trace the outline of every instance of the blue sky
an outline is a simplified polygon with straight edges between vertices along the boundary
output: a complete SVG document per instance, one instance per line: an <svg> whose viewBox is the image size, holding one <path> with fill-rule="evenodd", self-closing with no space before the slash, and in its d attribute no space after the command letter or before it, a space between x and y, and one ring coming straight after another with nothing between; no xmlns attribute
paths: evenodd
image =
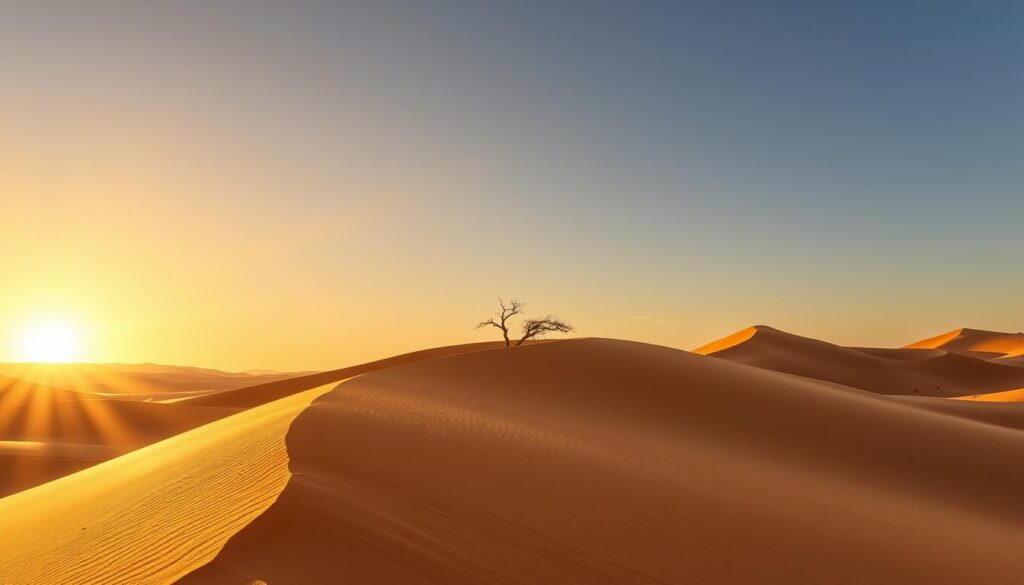
<svg viewBox="0 0 1024 585"><path fill-rule="evenodd" d="M97 323L97 359L129 359L146 350L145 359L210 363L179 346L212 318L225 324L268 322L301 331L303 340L283 350L266 330L246 330L238 352L214 355L214 364L305 368L475 337L460 322L487 312L494 295L517 296L574 319L582 334L627 337L689 348L758 321L846 343L894 344L959 326L1020 329L1014 307L1024 290L1018 266L1024 215L1024 4L1008 2L181 2L156 4L4 1L0 57L9 90L0 101L8 179L0 212L20 220L0 251L0 267L26 285L0 299L7 316L51 308L88 312ZM131 330L118 331L108 292L80 290L86 272L138 306L138 313L176 314L168 346L132 343L131 339L170 327L166 318L143 319ZM422 333L397 338L379 330L422 319ZM167 274L180 276L175 294L156 292ZM270 263L283 285L257 279ZM224 333L218 347L239 341ZM60 235L40 239L40 227Z"/></svg>

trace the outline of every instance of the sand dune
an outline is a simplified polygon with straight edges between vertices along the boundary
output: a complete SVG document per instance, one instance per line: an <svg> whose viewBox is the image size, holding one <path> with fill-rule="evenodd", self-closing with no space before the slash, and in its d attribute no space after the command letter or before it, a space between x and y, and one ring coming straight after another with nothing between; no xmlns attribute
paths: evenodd
<svg viewBox="0 0 1024 585"><path fill-rule="evenodd" d="M284 437L292 418L314 398L330 389L332 384L242 412L28 491L0 499L0 584L167 584L213 558L226 540L269 506L288 480L287 459Z"/></svg>
<svg viewBox="0 0 1024 585"><path fill-rule="evenodd" d="M930 338L908 344L906 348L942 349L957 352L974 352L1006 357L1012 357L1024 355L1024 332L1009 333L964 328L958 329Z"/></svg>
<svg viewBox="0 0 1024 585"><path fill-rule="evenodd" d="M1018 462L1024 443L1022 432L911 406L911 399L889 397L647 344L589 339L469 354L387 368L347 382L320 398L296 418L286 440L293 474L275 504L232 538L212 562L183 579L182 583L504 583L901 584L1017 584L1024 571L1024 518L1019 511L1024 469Z"/></svg>
<svg viewBox="0 0 1024 585"><path fill-rule="evenodd" d="M694 350L698 354L708 355L738 363L837 383L884 394L934 396L958 396L1016 388L1024 385L1024 372L1020 368L942 351L936 352L935 348L910 348L903 350L848 348L817 340L790 334L767 326L755 326Z"/></svg>
<svg viewBox="0 0 1024 585"><path fill-rule="evenodd" d="M8 387L0 386L0 498L88 467L110 458L255 406L390 365L495 347L500 344L482 343L436 348L333 371L282 379L248 388L177 394L177 398L156 403L127 400L120 394L110 396L45 387L13 379ZM230 377L235 375L212 370L145 365L131 367L150 375L157 375L164 369Z"/></svg>

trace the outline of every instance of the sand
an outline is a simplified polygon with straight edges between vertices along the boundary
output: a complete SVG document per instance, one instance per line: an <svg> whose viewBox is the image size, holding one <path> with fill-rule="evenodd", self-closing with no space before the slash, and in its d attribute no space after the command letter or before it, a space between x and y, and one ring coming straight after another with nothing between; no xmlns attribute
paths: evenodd
<svg viewBox="0 0 1024 585"><path fill-rule="evenodd" d="M183 579L181 583L600 583L1013 584L1024 574L1024 520L1019 507L1024 471L1018 460L1024 446L1022 432L919 408L899 399L655 346L611 340L590 339L475 353L385 369L344 383L298 415L286 437L293 475L274 505L230 540L214 561Z"/></svg>

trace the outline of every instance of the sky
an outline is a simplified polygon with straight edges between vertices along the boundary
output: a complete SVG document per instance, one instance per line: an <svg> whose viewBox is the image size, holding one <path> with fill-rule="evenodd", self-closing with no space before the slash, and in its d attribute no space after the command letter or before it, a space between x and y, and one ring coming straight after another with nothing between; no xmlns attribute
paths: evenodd
<svg viewBox="0 0 1024 585"><path fill-rule="evenodd" d="M848 345L898 345L963 326L1008 331L1024 330L1019 303L1024 294L1024 4L1017 2L450 1L189 1L0 1L0 361L18 360L18 333L42 321L71 323L81 336L80 360L187 364L223 368L327 369L426 347L490 339L495 332L472 329L495 309L497 296L522 299L530 314L554 313L574 323L580 335L625 338L689 349L755 323Z"/></svg>

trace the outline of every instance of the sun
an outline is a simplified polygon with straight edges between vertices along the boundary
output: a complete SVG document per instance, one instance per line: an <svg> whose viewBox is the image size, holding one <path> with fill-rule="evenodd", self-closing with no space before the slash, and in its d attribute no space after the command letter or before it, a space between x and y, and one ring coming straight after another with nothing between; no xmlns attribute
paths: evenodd
<svg viewBox="0 0 1024 585"><path fill-rule="evenodd" d="M54 363L62 363L73 362L79 359L80 351L80 335L78 330L69 323L57 321L35 323L24 330L19 340L20 360L27 362Z"/></svg>

